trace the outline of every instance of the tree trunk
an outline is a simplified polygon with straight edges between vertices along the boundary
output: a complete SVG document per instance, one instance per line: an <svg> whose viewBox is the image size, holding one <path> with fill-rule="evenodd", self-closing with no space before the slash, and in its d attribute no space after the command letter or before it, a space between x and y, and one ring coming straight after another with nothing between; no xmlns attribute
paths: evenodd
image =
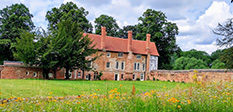
<svg viewBox="0 0 233 112"><path fill-rule="evenodd" d="M82 69L82 80L84 80L84 69Z"/></svg>
<svg viewBox="0 0 233 112"><path fill-rule="evenodd" d="M64 78L68 80L69 78L69 71L68 67L64 69L66 69L66 75L65 73L66 78Z"/></svg>
<svg viewBox="0 0 233 112"><path fill-rule="evenodd" d="M58 69L53 69L54 74L54 78L55 80L57 75L56 74L56 70Z"/></svg>
<svg viewBox="0 0 233 112"><path fill-rule="evenodd" d="M45 79L49 79L48 75L49 71L49 69L43 69L43 75Z"/></svg>

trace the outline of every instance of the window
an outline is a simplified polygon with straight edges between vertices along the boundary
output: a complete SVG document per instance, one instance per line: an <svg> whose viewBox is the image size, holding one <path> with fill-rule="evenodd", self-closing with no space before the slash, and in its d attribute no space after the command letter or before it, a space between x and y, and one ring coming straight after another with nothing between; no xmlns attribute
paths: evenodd
<svg viewBox="0 0 233 112"><path fill-rule="evenodd" d="M135 80L135 76L134 73L132 79Z"/></svg>
<svg viewBox="0 0 233 112"><path fill-rule="evenodd" d="M134 64L134 70L136 70L136 68L137 64L135 62Z"/></svg>
<svg viewBox="0 0 233 112"><path fill-rule="evenodd" d="M78 75L76 76L81 77L81 72L78 72Z"/></svg>
<svg viewBox="0 0 233 112"><path fill-rule="evenodd" d="M118 57L123 57L123 53L118 53Z"/></svg>
<svg viewBox="0 0 233 112"><path fill-rule="evenodd" d="M124 70L124 62L122 62L121 65L121 69Z"/></svg>
<svg viewBox="0 0 233 112"><path fill-rule="evenodd" d="M53 73L49 73L48 75L51 79L53 77Z"/></svg>
<svg viewBox="0 0 233 112"><path fill-rule="evenodd" d="M106 68L110 68L110 62L107 62L106 64Z"/></svg>
<svg viewBox="0 0 233 112"><path fill-rule="evenodd" d="M143 70L145 70L145 63L143 63Z"/></svg>
<svg viewBox="0 0 233 112"><path fill-rule="evenodd" d="M35 78L37 75L37 73L34 72L33 75Z"/></svg>
<svg viewBox="0 0 233 112"><path fill-rule="evenodd" d="M119 65L118 61L117 63L116 61L116 69L118 69Z"/></svg>
<svg viewBox="0 0 233 112"><path fill-rule="evenodd" d="M72 78L72 72L69 71L69 78ZM64 71L65 73L64 74L64 78L66 78L66 70Z"/></svg>
<svg viewBox="0 0 233 112"><path fill-rule="evenodd" d="M140 70L140 63L134 63L134 70Z"/></svg>
<svg viewBox="0 0 233 112"><path fill-rule="evenodd" d="M140 80L143 81L144 79L144 74L140 74Z"/></svg>
<svg viewBox="0 0 233 112"><path fill-rule="evenodd" d="M123 80L124 79L124 75L122 73L121 75L121 79Z"/></svg>
<svg viewBox="0 0 233 112"><path fill-rule="evenodd" d="M140 67L140 63L137 63L137 69L138 71Z"/></svg>
<svg viewBox="0 0 233 112"><path fill-rule="evenodd" d="M107 52L107 57L111 57L111 53Z"/></svg>
<svg viewBox="0 0 233 112"><path fill-rule="evenodd" d="M26 72L26 75L29 75L29 72Z"/></svg>
<svg viewBox="0 0 233 112"><path fill-rule="evenodd" d="M91 62L88 62L87 65L90 69L92 64Z"/></svg>
<svg viewBox="0 0 233 112"><path fill-rule="evenodd" d="M141 55L136 55L137 60L138 59L141 59Z"/></svg>

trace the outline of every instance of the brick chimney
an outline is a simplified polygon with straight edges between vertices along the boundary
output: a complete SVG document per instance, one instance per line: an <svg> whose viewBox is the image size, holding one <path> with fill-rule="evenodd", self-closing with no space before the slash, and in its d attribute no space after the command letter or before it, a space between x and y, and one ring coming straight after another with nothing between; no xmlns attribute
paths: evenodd
<svg viewBox="0 0 233 112"><path fill-rule="evenodd" d="M128 31L128 52L132 51L132 31Z"/></svg>
<svg viewBox="0 0 233 112"><path fill-rule="evenodd" d="M146 37L147 37L146 42L146 48L148 54L150 51L150 40L151 34L147 34Z"/></svg>
<svg viewBox="0 0 233 112"><path fill-rule="evenodd" d="M105 47L105 38L107 34L106 29L106 27L101 27L101 49L104 49Z"/></svg>

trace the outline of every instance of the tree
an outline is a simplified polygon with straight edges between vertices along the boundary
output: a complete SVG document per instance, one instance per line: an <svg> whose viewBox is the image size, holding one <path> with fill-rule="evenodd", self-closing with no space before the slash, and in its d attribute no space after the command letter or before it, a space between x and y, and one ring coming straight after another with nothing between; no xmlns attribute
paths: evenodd
<svg viewBox="0 0 233 112"><path fill-rule="evenodd" d="M119 33L118 36L122 38L126 38L127 40L128 36L128 31L132 31L132 34L134 38L138 32L137 29L137 25L129 25L127 26L123 26L123 29L120 29L118 33Z"/></svg>
<svg viewBox="0 0 233 112"><path fill-rule="evenodd" d="M96 29L95 33L97 34L101 34L101 28L102 26L106 27L106 29L107 35L112 36L119 36L118 34L119 28L118 24L117 24L115 19L113 17L106 15L100 15L99 17L94 20L96 21L94 21L96 25L95 26L95 31Z"/></svg>
<svg viewBox="0 0 233 112"><path fill-rule="evenodd" d="M19 38L21 33L25 30L27 31L31 31L34 27L32 20L33 15L29 13L29 9L23 4L14 4L6 7L1 10L0 11L0 47L1 51L0 53L1 57L0 61L2 62L4 60L14 60L13 53L12 51L14 50L12 47L12 43L13 45L16 41L17 36Z"/></svg>
<svg viewBox="0 0 233 112"><path fill-rule="evenodd" d="M170 63L172 54L177 50L178 50L178 48L176 44L176 40L175 35L179 34L178 33L178 28L176 24L174 23L169 22L165 19L167 18L164 13L160 11L156 11L151 9L147 9L139 19L140 22L139 23L137 26L138 32L136 36L136 39L141 40L146 40L146 35L147 33L151 34L151 41L156 43L157 49L160 55L159 62L158 62L160 70L161 69L172 69L172 65Z"/></svg>
<svg viewBox="0 0 233 112"><path fill-rule="evenodd" d="M194 49L190 49L192 50L186 51L181 53L181 56L192 58L193 57L197 59L202 59L200 60L204 61L209 67L212 61L211 60L211 58L207 52L203 51L198 51Z"/></svg>
<svg viewBox="0 0 233 112"><path fill-rule="evenodd" d="M213 61L217 59L220 59L223 52L223 50L219 50L221 49L217 50L211 53L211 60Z"/></svg>
<svg viewBox="0 0 233 112"><path fill-rule="evenodd" d="M43 30L41 33L40 29L39 29L32 32L24 31L25 32L21 33L20 38L17 38L16 41L14 55L15 58L21 61L23 61L26 66L37 66L42 68L43 70L43 75L47 80L48 78L48 74L50 69L57 70L59 64L60 64L57 57L57 54L53 53L50 49L51 49L51 36L44 32ZM53 77L56 78L56 76Z"/></svg>
<svg viewBox="0 0 233 112"><path fill-rule="evenodd" d="M56 30L58 28L57 24L66 19L71 18L72 21L78 23L80 28L85 32L90 33L92 32L92 26L91 24L86 17L88 15L88 11L84 11L86 10L82 7L80 8L76 7L78 6L72 2L67 2L66 4L62 4L59 8L54 7L51 11L48 11L46 15L46 19L48 20L49 24L49 30Z"/></svg>
<svg viewBox="0 0 233 112"><path fill-rule="evenodd" d="M95 46L91 46L92 42L88 36L83 36L82 28L79 27L79 23L71 21L73 20L71 19L61 21L58 25L58 30L53 33L54 37L51 44L52 48L50 50L57 53L60 60L60 68L63 68L63 66L66 70L66 75L65 73L66 79L69 79L69 72L79 68L83 70L89 70L91 69L87 64L95 60L99 56L93 56L93 58L89 57L88 59L87 56L90 56L96 53L97 51L97 49L93 49L94 47Z"/></svg>
<svg viewBox="0 0 233 112"><path fill-rule="evenodd" d="M224 69L226 65L224 64L226 63L221 62L220 59L215 59L217 60L214 60L212 64L211 69Z"/></svg>
<svg viewBox="0 0 233 112"><path fill-rule="evenodd" d="M233 24L233 18L229 19L224 23L226 24L221 24L219 23L217 27L213 31L213 33L222 37L224 38L217 39L217 45L221 47L226 47L228 48L224 50L222 55L220 59L224 64L225 62L225 67L229 69L232 69L233 67L233 60L232 62L233 57L232 53L233 53L233 26L232 28Z"/></svg>
<svg viewBox="0 0 233 112"><path fill-rule="evenodd" d="M197 69L204 69L208 68L207 64L201 60L199 59L197 59L193 57L192 58L186 57L182 57L178 58L175 62L175 64L174 69L177 70L182 70Z"/></svg>

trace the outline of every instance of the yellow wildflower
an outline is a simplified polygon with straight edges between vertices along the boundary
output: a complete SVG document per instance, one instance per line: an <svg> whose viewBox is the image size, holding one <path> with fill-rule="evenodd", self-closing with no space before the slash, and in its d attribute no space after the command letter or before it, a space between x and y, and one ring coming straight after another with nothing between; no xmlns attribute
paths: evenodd
<svg viewBox="0 0 233 112"><path fill-rule="evenodd" d="M80 102L77 102L77 104L80 104Z"/></svg>
<svg viewBox="0 0 233 112"><path fill-rule="evenodd" d="M181 106L179 105L176 107L181 108Z"/></svg>
<svg viewBox="0 0 233 112"><path fill-rule="evenodd" d="M120 84L120 87L122 87L122 84Z"/></svg>

